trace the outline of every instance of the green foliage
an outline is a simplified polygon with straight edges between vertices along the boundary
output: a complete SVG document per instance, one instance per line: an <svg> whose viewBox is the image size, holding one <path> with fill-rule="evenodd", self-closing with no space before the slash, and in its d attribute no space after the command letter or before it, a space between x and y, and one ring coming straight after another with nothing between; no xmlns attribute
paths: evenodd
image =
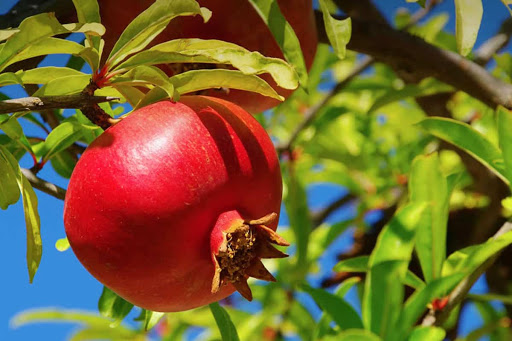
<svg viewBox="0 0 512 341"><path fill-rule="evenodd" d="M456 18L456 31L457 47L461 55L466 56L471 50L476 41L483 13L482 0L455 0Z"/></svg>
<svg viewBox="0 0 512 341"><path fill-rule="evenodd" d="M345 58L346 50L346 46L350 40L351 34L351 22L350 18L343 20L337 20L332 17L329 12L328 6L324 0L320 0L320 4L323 14L326 32L331 45L333 48L337 56L341 59Z"/></svg>

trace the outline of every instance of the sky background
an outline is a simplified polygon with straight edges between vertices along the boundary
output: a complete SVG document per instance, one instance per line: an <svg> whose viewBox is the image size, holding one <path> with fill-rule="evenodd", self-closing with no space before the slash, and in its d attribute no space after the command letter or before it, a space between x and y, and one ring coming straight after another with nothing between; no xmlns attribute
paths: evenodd
<svg viewBox="0 0 512 341"><path fill-rule="evenodd" d="M15 329L10 326L9 321L16 314L25 310L34 308L51 307L97 311L97 302L103 286L85 271L71 251L60 252L55 249L54 245L57 240L65 236L62 218L63 202L41 192L37 192L39 200L39 211L41 219L41 231L44 249L41 263L33 284L29 284L25 258L26 248L25 226L22 206L19 202L5 211L0 211L0 263L3 269L0 294L0 340L21 341L37 339L46 340L66 340L70 333L77 326L70 324L34 324ZM485 0L483 22L476 46L494 35L503 19L508 17L509 13L499 0ZM324 184L319 184L308 189L309 201L312 208L319 208L340 196L343 189ZM317 284L320 277L325 276L335 263L335 255L350 245L351 239L349 235L337 241L322 260L322 275L310 279L313 284ZM390 20L398 7L408 8L413 12L419 8L417 4L408 4L403 0L374 0L376 4ZM454 8L452 0L445 0L433 13L447 12L451 17L447 27L450 32L454 32ZM40 177L67 188L67 181L56 174L51 167L45 167L40 173ZM477 326L479 322L470 307L464 313L467 318L460 328L463 335ZM47 65L63 64L67 58L63 56L54 56L46 59L43 63ZM0 90L13 98L25 96L15 87L7 87ZM351 214L351 207L345 207L329 218L333 220L338 220ZM17 0L0 0L0 14L6 12L15 4ZM478 292L485 292L485 282L480 280L473 289ZM316 315L318 310L307 297L301 296L301 300L306 301ZM31 126L25 132L28 136L42 133ZM22 167L31 167L31 162L26 158L22 160ZM350 302L356 302L353 291L347 298ZM287 225L287 219L284 213L280 224ZM254 309L248 302L243 308ZM189 337L197 335L195 330Z"/></svg>

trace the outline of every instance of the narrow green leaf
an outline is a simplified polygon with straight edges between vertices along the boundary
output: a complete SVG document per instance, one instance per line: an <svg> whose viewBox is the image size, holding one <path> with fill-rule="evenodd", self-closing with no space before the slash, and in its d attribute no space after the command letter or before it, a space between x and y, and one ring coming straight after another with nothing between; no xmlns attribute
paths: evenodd
<svg viewBox="0 0 512 341"><path fill-rule="evenodd" d="M332 340L343 341L381 341L382 339L381 338L370 331L362 329L351 329L344 331L336 335Z"/></svg>
<svg viewBox="0 0 512 341"><path fill-rule="evenodd" d="M340 261L334 268L334 271L341 272L362 272L364 273L368 271L369 256L360 256L352 258ZM411 288L418 289L422 288L426 285L421 279L408 269L403 284L410 286Z"/></svg>
<svg viewBox="0 0 512 341"><path fill-rule="evenodd" d="M23 84L22 80L21 80L17 74L10 72L0 73L0 87L8 85L17 84Z"/></svg>
<svg viewBox="0 0 512 341"><path fill-rule="evenodd" d="M68 239L65 237L57 240L55 244L55 247L58 251L63 252L69 249L70 247L70 245Z"/></svg>
<svg viewBox="0 0 512 341"><path fill-rule="evenodd" d="M30 282L31 284L38 269L42 254L42 242L40 232L40 220L38 212L38 199L31 185L25 176L21 175L21 179L20 184L22 193L27 235L27 262Z"/></svg>
<svg viewBox="0 0 512 341"><path fill-rule="evenodd" d="M269 73L280 87L288 89L295 89L298 85L297 75L294 69L281 59L265 57L258 52L251 52L235 44L217 40L187 39L178 39L159 44L145 51L140 52L119 65L116 69L128 69L140 65L152 65L172 63L203 63L224 64L231 65L245 74L256 74Z"/></svg>
<svg viewBox="0 0 512 341"><path fill-rule="evenodd" d="M178 16L182 16L201 15L205 22L210 18L211 12L204 8L200 8L197 2L193 0L175 0L171 1L163 0L158 0L133 20L126 28L116 43L109 55L107 62L110 68L114 67L129 55L142 50L165 28L172 19Z"/></svg>
<svg viewBox="0 0 512 341"><path fill-rule="evenodd" d="M503 157L499 149L483 135L475 130L469 125L452 119L442 118L427 118L417 124L431 134L452 144L462 149L486 166L506 183L509 184L509 182L505 175L505 171Z"/></svg>
<svg viewBox="0 0 512 341"><path fill-rule="evenodd" d="M446 233L449 208L449 196L447 185L447 179L442 173L440 167L440 162L437 153L418 156L413 162L411 170L409 184L410 200L419 203L423 202L427 204L426 216L427 219L420 223L417 232L416 249L423 273L425 279L427 283L440 276L442 265L446 257Z"/></svg>
<svg viewBox="0 0 512 341"><path fill-rule="evenodd" d="M295 69L299 77L299 83L304 87L306 87L308 82L307 71L299 40L290 24L285 19L281 12L277 0L249 0L257 12L269 28L281 49L285 58Z"/></svg>
<svg viewBox="0 0 512 341"><path fill-rule="evenodd" d="M97 70L99 69L100 57L100 56L97 50L90 47L87 47L83 49L78 53L75 55L83 59L91 68L93 73L98 71Z"/></svg>
<svg viewBox="0 0 512 341"><path fill-rule="evenodd" d="M332 319L330 317L326 312L323 312L319 320L313 333L313 339L318 340L322 339L322 337L328 333ZM361 279L356 277L352 277L342 282L336 290L335 295L343 299L343 298L347 293L353 286L361 281Z"/></svg>
<svg viewBox="0 0 512 341"><path fill-rule="evenodd" d="M320 0L319 2L323 15L324 23L327 36L332 47L339 59L344 59L346 54L346 46L350 40L351 36L351 19L349 18L342 20L338 20L333 18L330 13L327 5L325 0Z"/></svg>
<svg viewBox="0 0 512 341"><path fill-rule="evenodd" d="M220 87L226 89L236 89L255 92L267 96L281 100L283 99L271 86L258 76L252 75L246 75L236 70L215 69L211 70L195 70L176 75L169 79L174 85L176 92L181 95L207 89ZM148 92L144 98L137 104L137 108L162 100L167 98L167 93L158 88L154 88Z"/></svg>
<svg viewBox="0 0 512 341"><path fill-rule="evenodd" d="M239 337L236 329L229 315L224 308L220 306L217 302L216 302L209 305L210 309L220 331L223 341L239 341Z"/></svg>
<svg viewBox="0 0 512 341"><path fill-rule="evenodd" d="M50 81L33 94L33 96L47 96L68 95L80 93L90 82L91 76L86 74L79 75L69 76L63 77L56 79Z"/></svg>
<svg viewBox="0 0 512 341"><path fill-rule="evenodd" d="M97 0L73 0L73 2L77 12L78 21L81 23L100 23L101 21L98 3ZM98 51L100 50L100 46L101 38L90 34L86 34L86 40L88 41L88 45ZM95 71L95 69L92 70Z"/></svg>
<svg viewBox="0 0 512 341"><path fill-rule="evenodd" d="M98 308L100 313L104 316L113 319L114 321L111 325L115 326L119 325L125 317L129 314L133 307L133 304L129 303L107 287L104 287L102 293L98 302Z"/></svg>
<svg viewBox="0 0 512 341"><path fill-rule="evenodd" d="M7 154L9 151L5 148L0 148L0 153L0 209L5 210L10 205L15 203L19 201L20 195L20 191L17 180L16 170L12 168L11 162L7 158ZM14 158L12 155L9 157Z"/></svg>
<svg viewBox="0 0 512 341"><path fill-rule="evenodd" d="M482 0L455 0L456 20L456 35L457 47L460 54L464 56L470 53L471 50L476 41L481 22L483 11Z"/></svg>
<svg viewBox="0 0 512 341"><path fill-rule="evenodd" d="M369 270L366 279L362 305L364 323L366 328L384 338L393 332L401 310L404 291L403 284L414 245L415 229L424 218L425 204L421 203L410 203L399 211L379 235L376 245L369 259Z"/></svg>
<svg viewBox="0 0 512 341"><path fill-rule="evenodd" d="M317 289L304 284L305 285L301 285L301 289L308 293L315 301L320 308L331 317L336 324L342 329L363 328L363 324L357 312L342 298L338 296L321 289Z"/></svg>
<svg viewBox="0 0 512 341"><path fill-rule="evenodd" d="M53 54L68 54L79 55L84 48L82 45L72 41L52 37L48 37L35 42L30 45L26 46L14 56L9 60L9 65L19 61L39 56L43 56Z"/></svg>
<svg viewBox="0 0 512 341"><path fill-rule="evenodd" d="M50 66L46 67L40 67L24 71L22 70L15 73L17 74L24 84L46 84L56 79L64 77L75 76L85 76L86 74L76 70L70 68L62 67L55 67Z"/></svg>
<svg viewBox="0 0 512 341"><path fill-rule="evenodd" d="M77 161L76 157L72 156L69 151L61 151L63 152L56 153L51 157L50 161L53 168L57 173L64 178L70 178L75 166Z"/></svg>
<svg viewBox="0 0 512 341"><path fill-rule="evenodd" d="M64 150L70 146L75 142L82 137L82 132L83 128L79 123L67 121L62 123L58 126L48 135L40 152L39 152L42 157L42 161L45 162L50 159L56 154Z"/></svg>
<svg viewBox="0 0 512 341"><path fill-rule="evenodd" d="M512 113L504 107L499 106L496 113L498 133L499 135L499 144L502 151L505 167L505 174L512 185Z"/></svg>
<svg viewBox="0 0 512 341"><path fill-rule="evenodd" d="M410 341L443 341L446 334L445 330L439 327L426 327L420 326L415 328L408 339Z"/></svg>
<svg viewBox="0 0 512 341"><path fill-rule="evenodd" d="M407 334L408 334L422 314L428 309L427 305L432 302L435 298L440 298L446 296L460 281L465 275L461 273L457 273L452 275L435 279L429 283L422 289L417 291L411 296L407 300L401 313L396 329L393 334L396 340L405 339Z"/></svg>
<svg viewBox="0 0 512 341"><path fill-rule="evenodd" d="M143 322L143 328L146 332L147 331L151 330L160 320L164 315L165 317L165 313L152 311L144 309L142 309L141 314L141 319Z"/></svg>
<svg viewBox="0 0 512 341"><path fill-rule="evenodd" d="M141 65L132 69L128 72L119 77L115 77L111 82L111 84L123 84L127 85L149 84L154 85L166 92L166 97L173 99L175 96L175 89L173 83L165 73L161 70L157 68L152 66Z"/></svg>
<svg viewBox="0 0 512 341"><path fill-rule="evenodd" d="M26 137L23 131L22 127L15 116L11 115L4 114L0 116L0 130L4 131L6 134L8 136L22 146L26 151L30 152L32 151L32 147L30 143Z"/></svg>
<svg viewBox="0 0 512 341"><path fill-rule="evenodd" d="M488 259L500 252L506 247L512 244L512 230L496 238L492 238L481 244L471 246L455 252L449 256L443 265L442 274L445 276L455 273L463 272L466 276L474 271L483 263Z"/></svg>

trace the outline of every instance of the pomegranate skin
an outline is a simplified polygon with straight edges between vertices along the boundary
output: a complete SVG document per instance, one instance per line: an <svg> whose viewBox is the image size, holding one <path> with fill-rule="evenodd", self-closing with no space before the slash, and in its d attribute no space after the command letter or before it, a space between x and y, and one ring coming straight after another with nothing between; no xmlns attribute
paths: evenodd
<svg viewBox="0 0 512 341"><path fill-rule="evenodd" d="M179 17L172 20L169 25L155 40L152 45L174 39L185 38L217 39L237 44L251 51L257 51L265 56L284 59L283 53L265 23L247 0L196 0L200 5L212 10L213 14L210 20L205 24L200 16L190 17ZM277 0L281 11L294 30L300 42L307 68L311 67L316 52L318 41L312 0ZM121 6L118 0L99 0L101 18L107 32L103 37L105 44L103 59L104 61L127 25L139 14L152 4L155 0L125 0ZM281 103L277 100L255 93L233 89L228 92L212 89L206 90L203 94L228 100L241 106L246 110L252 113L257 113L274 107ZM278 87L271 77L267 75L262 75L263 79L269 83L278 93L286 98L290 96L293 91ZM172 76L172 71L168 68L162 67L165 72Z"/></svg>
<svg viewBox="0 0 512 341"><path fill-rule="evenodd" d="M260 218L272 212L279 213L281 201L282 183L278 160L272 143L266 132L252 116L238 106L220 99L203 96L183 96L178 104L168 101L156 103L138 110L107 130L89 146L78 162L70 180L64 208L64 223L70 244L77 257L89 272L101 282L127 300L146 309L169 312L187 310L219 300L231 294L235 287L230 283L221 286L219 291L212 293L212 279L215 273L211 245L221 242L212 236L212 231L226 229L230 226L215 226L223 212L236 211L238 216L248 220ZM275 231L277 227L277 219L267 226Z"/></svg>

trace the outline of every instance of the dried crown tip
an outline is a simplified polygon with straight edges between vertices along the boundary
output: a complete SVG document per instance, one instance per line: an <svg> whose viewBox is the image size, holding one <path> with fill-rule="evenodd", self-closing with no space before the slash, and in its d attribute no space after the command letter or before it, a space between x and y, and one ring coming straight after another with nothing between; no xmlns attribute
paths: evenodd
<svg viewBox="0 0 512 341"><path fill-rule="evenodd" d="M252 277L263 280L271 281L275 281L274 277L265 267L261 261L261 258L281 258L289 256L277 249L270 244L285 246L289 246L288 242L274 231L266 226L275 221L277 217L277 213L272 213L256 220L248 220L237 226L230 228L228 233L225 234L225 239L214 258L215 272L212 284L212 293L218 292L222 284L231 283L242 296L251 302L252 294L247 282L247 277Z"/></svg>

